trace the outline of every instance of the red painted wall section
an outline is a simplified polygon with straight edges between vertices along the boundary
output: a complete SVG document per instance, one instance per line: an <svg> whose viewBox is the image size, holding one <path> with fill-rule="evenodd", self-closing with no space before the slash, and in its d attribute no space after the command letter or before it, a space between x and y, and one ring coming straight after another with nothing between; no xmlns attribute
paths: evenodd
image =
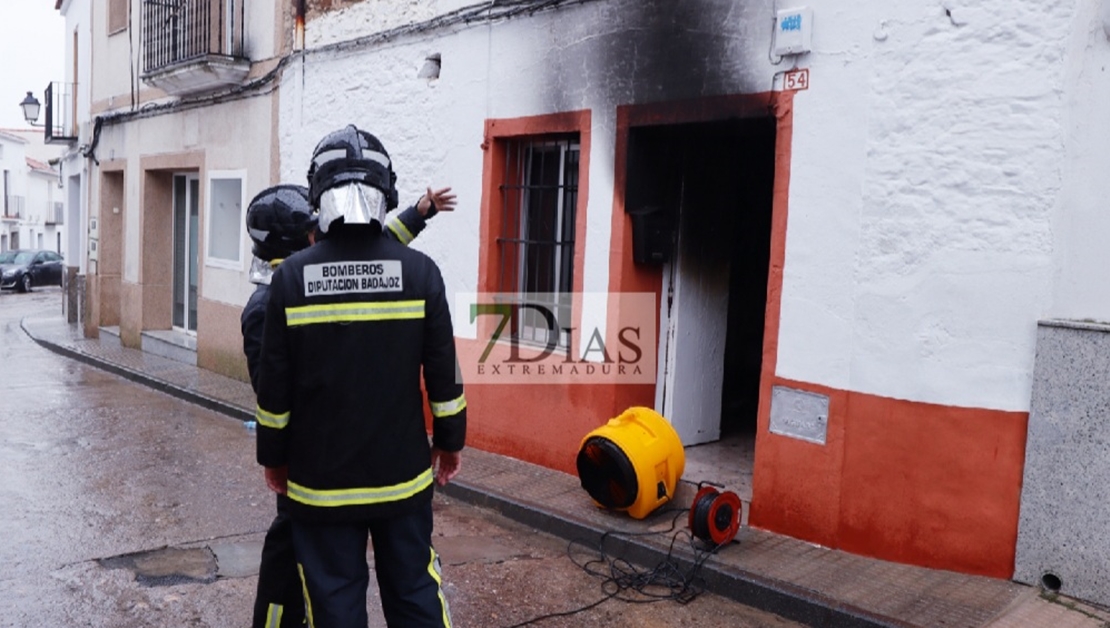
<svg viewBox="0 0 1110 628"><path fill-rule="evenodd" d="M950 407L851 393L847 400L847 415L850 427L844 444L839 544L846 550L902 562L1004 578L1013 575L1028 413Z"/></svg>
<svg viewBox="0 0 1110 628"><path fill-rule="evenodd" d="M753 498L749 521L751 525L813 542L828 547L838 547L839 512L843 480L842 473L846 420L847 393L831 389L764 377L757 434L755 468L753 472ZM769 406L772 384L783 385L829 396L829 410L825 446L771 433L769 429Z"/></svg>
<svg viewBox="0 0 1110 628"><path fill-rule="evenodd" d="M516 458L576 475L575 460L582 441L587 434L633 405L653 405L654 385L546 385L514 384L492 385L483 384L466 386L468 413L468 446ZM477 359L485 346L484 342L459 339L457 343L461 359Z"/></svg>
<svg viewBox="0 0 1110 628"><path fill-rule="evenodd" d="M769 413L761 413L750 522L754 526L855 553L910 564L1002 578L1013 575L1028 413L952 407L887 398L774 378L774 384L830 396L826 446L769 433Z"/></svg>

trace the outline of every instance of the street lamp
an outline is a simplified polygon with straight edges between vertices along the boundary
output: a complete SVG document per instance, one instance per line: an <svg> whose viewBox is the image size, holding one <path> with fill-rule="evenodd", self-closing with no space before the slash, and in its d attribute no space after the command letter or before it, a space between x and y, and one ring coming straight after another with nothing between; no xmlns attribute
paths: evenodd
<svg viewBox="0 0 1110 628"><path fill-rule="evenodd" d="M35 124L39 115L41 106L40 102L33 96L32 92L28 91L26 96L20 104L25 120L32 126L43 126Z"/></svg>

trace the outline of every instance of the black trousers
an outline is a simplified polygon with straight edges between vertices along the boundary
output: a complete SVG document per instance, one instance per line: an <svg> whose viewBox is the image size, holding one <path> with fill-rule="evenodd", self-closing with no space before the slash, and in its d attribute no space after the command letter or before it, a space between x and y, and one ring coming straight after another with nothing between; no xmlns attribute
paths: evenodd
<svg viewBox="0 0 1110 628"><path fill-rule="evenodd" d="M252 628L301 628L305 622L305 608L302 584L293 547L292 522L289 516L289 498L283 495L277 495L277 513L265 537L262 553L253 615Z"/></svg>
<svg viewBox="0 0 1110 628"><path fill-rule="evenodd" d="M432 508L429 502L410 514L389 518L342 524L321 524L293 521L293 537L296 554L302 568L310 623L315 628L366 628L368 621L366 609L369 574L367 559L368 536L373 545L375 570L385 618L389 627L418 628L450 628L451 624L446 600L442 592L439 560L431 544Z"/></svg>

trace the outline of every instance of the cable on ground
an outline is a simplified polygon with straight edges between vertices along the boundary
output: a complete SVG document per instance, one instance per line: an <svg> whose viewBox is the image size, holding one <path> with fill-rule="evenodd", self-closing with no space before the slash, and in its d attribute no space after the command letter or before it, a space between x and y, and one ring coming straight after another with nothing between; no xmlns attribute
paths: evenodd
<svg viewBox="0 0 1110 628"><path fill-rule="evenodd" d="M688 604L705 591L704 580L698 575L705 562L722 547L730 542L715 544L698 539L688 529L676 530L676 524L681 517L688 514L688 509L671 508L661 512L676 512L667 530L644 532L628 532L609 530L602 534L595 547L580 539L571 540L567 547L567 557L589 575L599 579L603 597L594 602L571 610L546 614L506 627L515 628L536 624L548 619L571 616L594 608L610 600L639 604L666 601ZM626 560L612 556L606 551L605 544L610 537L644 537L674 532L665 558L653 567L647 569L638 567ZM694 555L693 564L685 571L673 556L679 539L686 539ZM584 558L582 549L589 556Z"/></svg>

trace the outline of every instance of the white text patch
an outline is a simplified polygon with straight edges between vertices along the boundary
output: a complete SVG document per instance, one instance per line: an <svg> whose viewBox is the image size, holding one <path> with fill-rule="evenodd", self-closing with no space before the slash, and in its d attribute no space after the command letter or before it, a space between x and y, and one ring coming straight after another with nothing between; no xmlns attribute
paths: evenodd
<svg viewBox="0 0 1110 628"><path fill-rule="evenodd" d="M314 296L354 293L398 292L402 290L402 263L398 260L374 260L370 261L354 261L307 265L304 269L304 294L309 297Z"/></svg>

